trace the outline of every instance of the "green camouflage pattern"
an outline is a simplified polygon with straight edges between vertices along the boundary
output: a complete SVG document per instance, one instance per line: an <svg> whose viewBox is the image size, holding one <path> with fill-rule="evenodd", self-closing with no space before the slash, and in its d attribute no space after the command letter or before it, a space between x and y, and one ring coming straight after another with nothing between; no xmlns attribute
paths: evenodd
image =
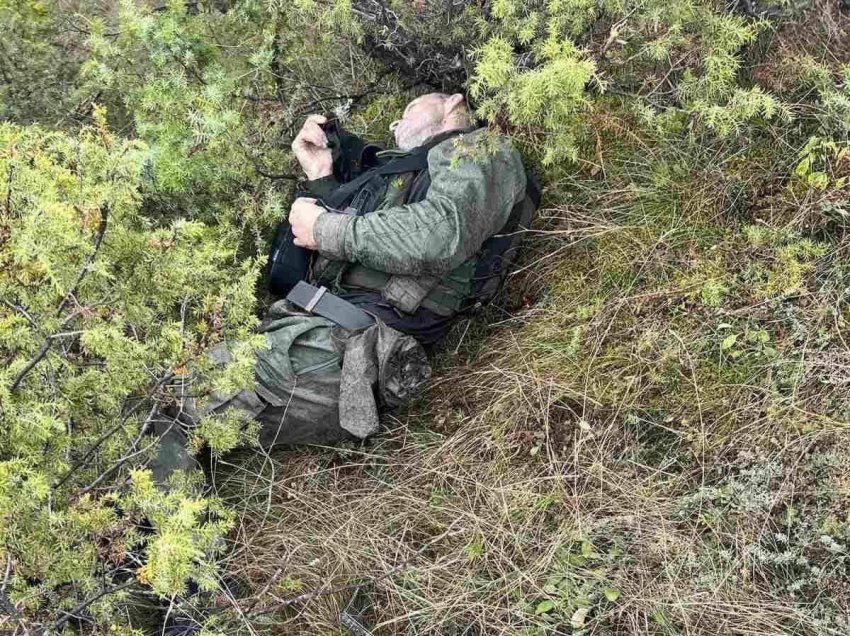
<svg viewBox="0 0 850 636"><path fill-rule="evenodd" d="M525 195L526 177L520 155L506 137L482 128L444 140L429 151L428 162L431 184L425 199L419 202L399 205L400 196L409 184L409 176L403 175L391 181L384 201L375 212L360 217L327 212L318 217L314 229L319 254L328 259L359 264L384 273L418 277L449 274L475 256L484 241L505 226L513 207Z"/></svg>
<svg viewBox="0 0 850 636"><path fill-rule="evenodd" d="M345 440L363 439L379 430L379 406L395 407L405 403L429 381L431 370L424 349L415 339L379 322L364 330L353 332L341 328L325 318L306 314L283 300L274 304L260 328L270 346L258 353L255 369L256 384L253 388L214 394L200 406L191 395L192 377L182 379L179 385L186 388L178 413L171 417L155 418L155 432L160 438L158 453L151 464L156 481L163 484L174 471L194 468L198 465L187 449L190 430L205 416L235 409L245 425L254 420L259 426L258 441L263 448L297 444L330 444ZM227 365L232 359L227 342L216 345L208 354L215 364Z"/></svg>

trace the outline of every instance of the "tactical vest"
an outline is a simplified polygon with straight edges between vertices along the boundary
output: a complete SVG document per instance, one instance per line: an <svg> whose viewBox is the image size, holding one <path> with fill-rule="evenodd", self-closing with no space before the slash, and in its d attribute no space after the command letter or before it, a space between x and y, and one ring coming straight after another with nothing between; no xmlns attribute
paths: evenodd
<svg viewBox="0 0 850 636"><path fill-rule="evenodd" d="M422 307L440 316L449 317L481 307L495 296L508 273L524 235L539 204L539 190L533 176L527 172L526 196L513 207L507 222L500 232L485 241L478 253L442 276L425 275L413 276L390 274L356 263L333 261L316 254L311 264L309 277L313 283L323 285L339 295L365 290L379 292L385 302L410 315ZM380 209L422 201L426 196L430 185L427 158L430 149L449 138L470 131L457 129L434 137L429 143L410 152L381 151L378 147L328 136L336 151L334 173L349 179L322 199L322 203L330 209L348 214L365 215Z"/></svg>

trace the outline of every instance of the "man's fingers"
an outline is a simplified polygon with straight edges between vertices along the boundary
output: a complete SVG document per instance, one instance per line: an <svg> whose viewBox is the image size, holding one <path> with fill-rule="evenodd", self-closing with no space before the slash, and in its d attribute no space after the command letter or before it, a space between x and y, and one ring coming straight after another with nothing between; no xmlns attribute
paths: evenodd
<svg viewBox="0 0 850 636"><path fill-rule="evenodd" d="M313 233L313 229L317 218L323 211L321 206L317 205L317 199L310 197L300 197L295 199L290 209L289 220L293 235L293 245L309 249L316 249L316 245Z"/></svg>
<svg viewBox="0 0 850 636"><path fill-rule="evenodd" d="M299 225L302 216L305 212L305 207L316 204L317 199L310 197L297 197L291 207L288 219L290 224L293 227L293 231L296 235L300 229Z"/></svg>
<svg viewBox="0 0 850 636"><path fill-rule="evenodd" d="M327 137L319 125L327 121L325 117L320 115L311 115L305 122L292 144L293 148L300 147L302 148L308 145L313 145L322 148L327 148Z"/></svg>
<svg viewBox="0 0 850 636"><path fill-rule="evenodd" d="M305 139L306 139L315 145L322 148L327 147L327 138L325 133L317 123L313 121L306 122L303 130L305 134Z"/></svg>
<svg viewBox="0 0 850 636"><path fill-rule="evenodd" d="M293 141L292 146L293 149L305 149L311 146L316 146L310 130L303 128L298 134Z"/></svg>

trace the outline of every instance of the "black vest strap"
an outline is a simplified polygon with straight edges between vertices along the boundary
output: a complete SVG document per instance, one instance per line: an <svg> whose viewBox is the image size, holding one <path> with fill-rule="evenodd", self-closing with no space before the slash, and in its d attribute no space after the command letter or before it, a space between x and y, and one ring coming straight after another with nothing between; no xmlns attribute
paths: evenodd
<svg viewBox="0 0 850 636"><path fill-rule="evenodd" d="M427 169L427 150L392 159L385 163L369 170L350 182L342 184L327 197L324 203L333 207L341 207L355 196L361 188L371 181L378 179L382 181L388 175L410 172L418 172ZM366 211L357 211L361 214Z"/></svg>
<svg viewBox="0 0 850 636"><path fill-rule="evenodd" d="M439 134L433 138L426 144L418 147L409 154L389 159L384 163L368 170L351 181L341 185L330 194L323 202L332 207L341 208L356 195L358 191L371 181L378 179L382 180L389 175L400 174L410 172L421 172L428 169L428 154L431 149L447 139L468 131L459 129ZM363 214L372 210L358 210L358 214Z"/></svg>

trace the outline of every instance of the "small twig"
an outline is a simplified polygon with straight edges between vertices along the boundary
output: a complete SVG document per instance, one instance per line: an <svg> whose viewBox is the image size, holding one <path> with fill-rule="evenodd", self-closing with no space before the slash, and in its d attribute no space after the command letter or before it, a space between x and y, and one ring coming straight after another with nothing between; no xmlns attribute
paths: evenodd
<svg viewBox="0 0 850 636"><path fill-rule="evenodd" d="M598 55L600 59L603 59L611 45L616 41L620 34L619 31L620 23L612 25L607 39L600 51Z"/></svg>
<svg viewBox="0 0 850 636"><path fill-rule="evenodd" d="M173 419L164 432L148 445L136 451L134 449L146 429L140 433L133 445L130 452L117 460L114 464L102 472L92 483L81 490L79 494L83 495L89 492L99 485L100 483L115 471L123 466L130 460L142 454L157 444L160 438L167 434L177 423Z"/></svg>
<svg viewBox="0 0 850 636"><path fill-rule="evenodd" d="M164 376L148 391L147 395L129 410L121 419L118 423L98 438L63 476L53 484L52 488L54 491L65 483L78 469L82 467L91 455L106 441L118 432L123 427L125 423L139 408L146 400L151 398L163 385L173 377L173 373L169 372ZM155 403L149 412L140 430L139 435L133 443L133 450L141 437L147 430L157 407L159 403Z"/></svg>
<svg viewBox="0 0 850 636"><path fill-rule="evenodd" d="M48 338L44 342L37 353L35 355L18 374L8 390L12 393L16 392L25 377L47 354L53 342Z"/></svg>
<svg viewBox="0 0 850 636"><path fill-rule="evenodd" d="M94 244L94 249L87 259L85 264L79 273L74 283L59 305L56 312L56 318L60 315L66 305L74 295L85 276L91 271L92 265L101 247L107 228L109 209L109 203L104 203L100 209L101 217Z"/></svg>
<svg viewBox="0 0 850 636"><path fill-rule="evenodd" d="M185 10L187 14L196 14L198 10L198 4L197 0L190 0L185 3ZM152 10L155 13L164 13L169 11L170 7L167 3L159 6L153 7Z"/></svg>
<svg viewBox="0 0 850 636"><path fill-rule="evenodd" d="M11 554L7 552L6 557L6 565L3 580L1 585L0 583L0 592L4 592L8 584L9 579L11 574L12 560Z"/></svg>
<svg viewBox="0 0 850 636"><path fill-rule="evenodd" d="M259 96L243 93L242 98L248 101L255 102L277 102L279 101L278 97L273 97Z"/></svg>
<svg viewBox="0 0 850 636"><path fill-rule="evenodd" d="M255 594L253 599L244 611L246 614L250 614L255 606L260 600L277 581L283 572L285 567L280 566L263 587L262 589Z"/></svg>
<svg viewBox="0 0 850 636"><path fill-rule="evenodd" d="M11 214L12 185L14 170L13 164L10 163L8 167L7 186L7 194L5 203L6 213L9 217Z"/></svg>
<svg viewBox="0 0 850 636"><path fill-rule="evenodd" d="M7 300L3 300L4 304L13 310L19 313L27 319L30 323L36 330L41 331L41 329L36 320L28 313L24 307L15 304Z"/></svg>
<svg viewBox="0 0 850 636"><path fill-rule="evenodd" d="M0 610L12 617L17 619L21 616L20 611L12 604L5 591L6 590L0 590Z"/></svg>
<svg viewBox="0 0 850 636"><path fill-rule="evenodd" d="M52 632L57 632L71 619L75 617L89 606L105 596L110 595L131 587L137 584L134 578L124 584L103 590L85 600L67 612L61 612L65 615L57 620L52 627L45 628L40 632L41 636L46 636Z"/></svg>
<svg viewBox="0 0 850 636"><path fill-rule="evenodd" d="M350 95L337 95L320 98L313 101L304 106L296 115L296 116L310 112L316 106L322 103L330 101L340 101L351 100L352 106L371 94L387 94L389 91L379 91L377 86L383 78L389 74L390 70L387 69L380 72L370 86L362 92Z"/></svg>
<svg viewBox="0 0 850 636"><path fill-rule="evenodd" d="M86 333L82 330L75 331L57 333L49 336L48 337L49 340L60 339L70 337L74 337Z"/></svg>
<svg viewBox="0 0 850 636"><path fill-rule="evenodd" d="M251 158L253 164L256 172L263 177L274 180L289 180L296 181L303 178L297 175L287 173L277 174L271 173L262 168L257 161Z"/></svg>

